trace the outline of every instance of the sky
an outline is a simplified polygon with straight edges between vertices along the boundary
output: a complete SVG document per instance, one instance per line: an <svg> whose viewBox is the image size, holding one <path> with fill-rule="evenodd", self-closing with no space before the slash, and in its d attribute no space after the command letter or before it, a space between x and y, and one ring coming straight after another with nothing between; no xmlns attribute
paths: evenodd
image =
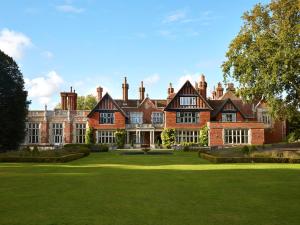
<svg viewBox="0 0 300 225"><path fill-rule="evenodd" d="M229 0L225 1L181 0L150 0L146 1L130 0L112 0L108 1L92 0L45 0L41 1L31 0L11 0L1 2L0 15L0 49L15 59L24 77L28 97L32 102L29 109L43 109L45 104L51 109L60 102L60 91L68 91L71 85L80 96L90 94L96 95L96 87L101 86L114 98L122 98L122 80L126 75L129 85L129 98L138 98L138 88L142 80L150 98L166 98L168 85L172 82L176 92L187 79L193 82L198 81L201 74L205 75L208 85L208 96L218 81L223 81L221 66L226 59L225 55L231 41L238 33L243 23L241 17L245 11L249 10L257 3L269 3L264 0Z"/></svg>

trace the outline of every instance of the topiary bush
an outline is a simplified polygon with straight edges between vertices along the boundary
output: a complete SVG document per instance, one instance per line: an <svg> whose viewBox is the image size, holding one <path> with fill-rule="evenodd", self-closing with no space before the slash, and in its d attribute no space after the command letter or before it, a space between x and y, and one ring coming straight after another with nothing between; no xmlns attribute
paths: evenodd
<svg viewBox="0 0 300 225"><path fill-rule="evenodd" d="M169 149L175 144L176 138L176 133L175 129L164 128L161 134L162 144L164 147Z"/></svg>
<svg viewBox="0 0 300 225"><path fill-rule="evenodd" d="M241 152L247 155L251 154L250 153L250 150L248 146L246 145L241 148Z"/></svg>
<svg viewBox="0 0 300 225"><path fill-rule="evenodd" d="M125 130L117 130L115 133L115 139L117 147L117 148L121 149L124 148L125 143L126 139L126 134Z"/></svg>
<svg viewBox="0 0 300 225"><path fill-rule="evenodd" d="M206 124L205 126L200 129L199 136L199 142L200 146L204 147L208 146L208 132L209 130Z"/></svg>
<svg viewBox="0 0 300 225"><path fill-rule="evenodd" d="M93 132L94 134L93 128L89 127L88 127L86 131L85 139L85 143L87 144L91 144L95 143L94 140Z"/></svg>

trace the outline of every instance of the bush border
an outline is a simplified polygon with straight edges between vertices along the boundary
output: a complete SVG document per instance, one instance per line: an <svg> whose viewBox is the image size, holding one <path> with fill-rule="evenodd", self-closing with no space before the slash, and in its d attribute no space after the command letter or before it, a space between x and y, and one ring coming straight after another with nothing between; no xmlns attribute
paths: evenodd
<svg viewBox="0 0 300 225"><path fill-rule="evenodd" d="M0 162L32 162L47 163L51 163L53 162L58 163L62 163L71 161L76 160L85 156L85 154L83 153L71 153L73 154L62 155L64 156L52 157L38 157L31 156L27 157L21 156L0 156Z"/></svg>
<svg viewBox="0 0 300 225"><path fill-rule="evenodd" d="M300 163L300 159L284 158L277 158L271 157L273 158L261 157L218 157L207 153L199 152L199 157L203 159L205 159L213 163Z"/></svg>

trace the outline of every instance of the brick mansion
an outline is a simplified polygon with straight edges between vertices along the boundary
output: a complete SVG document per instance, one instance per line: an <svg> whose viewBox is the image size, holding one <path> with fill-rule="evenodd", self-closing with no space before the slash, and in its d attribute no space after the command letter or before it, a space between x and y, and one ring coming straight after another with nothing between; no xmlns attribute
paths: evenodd
<svg viewBox="0 0 300 225"><path fill-rule="evenodd" d="M198 142L199 129L206 125L209 130L209 146L260 144L278 142L282 141L286 135L286 126L285 121L273 121L268 113L266 103L262 102L245 103L242 99L235 95L235 89L233 84L228 84L225 90L219 82L211 97L207 97L207 84L204 75L201 75L198 81L193 84L188 79L176 93L171 83L167 89L167 98L159 99L152 99L145 95L145 88L142 81L139 90L139 99L130 99L128 95L129 85L125 76L122 86L122 99L113 99L109 93L103 94L103 88L97 87L97 105L91 110L77 110L77 94L72 89L68 92L61 92L61 109L47 110L46 106L44 110L28 111L25 145L51 146L72 143L85 143L85 134L88 127L93 128L94 142L111 144L115 142L114 132L119 129L126 130L126 147L134 146L136 147L147 146L154 148L156 143L161 142L161 133L164 128L174 128L176 132L176 142Z"/></svg>

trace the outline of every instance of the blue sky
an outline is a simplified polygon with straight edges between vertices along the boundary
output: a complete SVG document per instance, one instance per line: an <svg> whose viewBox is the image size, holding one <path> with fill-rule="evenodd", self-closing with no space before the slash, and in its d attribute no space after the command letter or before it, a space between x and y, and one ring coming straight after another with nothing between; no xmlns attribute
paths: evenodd
<svg viewBox="0 0 300 225"><path fill-rule="evenodd" d="M121 84L124 76L127 76L130 87L129 92L130 98L137 98L140 81L144 81L147 92L151 98L166 98L168 85L171 81L176 89L188 78L193 82L199 78L200 74L205 74L210 92L217 82L223 80L220 67L225 58L225 54L231 41L238 32L242 24L241 16L245 11L249 10L258 2L266 3L267 1L250 0L204 1L197 0L167 1L156 0L140 1L133 0L128 1L64 0L47 1L11 0L1 2L0 15L0 49L15 58L20 67L26 82L26 88L29 92L29 97L32 101L30 109L43 109L45 103L50 109L59 102L59 92L68 90L72 85L79 95L95 94L96 87L100 85L115 98L120 98L122 93Z"/></svg>

